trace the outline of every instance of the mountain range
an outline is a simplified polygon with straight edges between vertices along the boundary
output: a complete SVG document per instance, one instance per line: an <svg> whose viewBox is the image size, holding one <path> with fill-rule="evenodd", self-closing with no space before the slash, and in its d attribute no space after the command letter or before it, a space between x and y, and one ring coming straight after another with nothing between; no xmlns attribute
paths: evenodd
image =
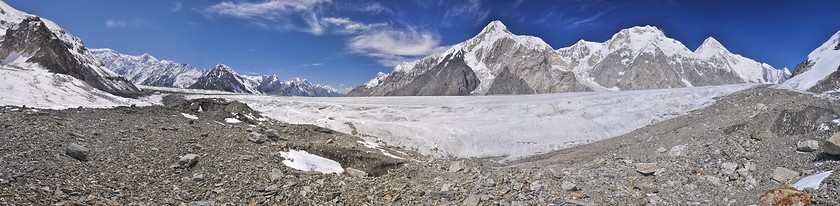
<svg viewBox="0 0 840 206"><path fill-rule="evenodd" d="M792 78L782 84L775 86L778 88L812 92L815 93L836 93L840 92L840 30L824 43L808 55L808 59L804 62L798 64Z"/></svg>
<svg viewBox="0 0 840 206"><path fill-rule="evenodd" d="M313 84L304 79L294 78L284 81L279 80L276 75L252 76L238 74L231 68L224 64L220 64L211 69L205 71L191 66L167 60L160 60L148 54L143 54L138 56L122 54L112 49L91 49L93 55L103 63L106 67L111 69L115 72L126 77L135 84L163 87L211 90L225 91L239 93L260 94L284 96L308 96L329 97L342 96L343 94L328 86Z"/></svg>
<svg viewBox="0 0 840 206"><path fill-rule="evenodd" d="M779 70L767 64L758 62L731 52L711 36L696 50L692 51L678 41L668 37L658 28L651 26L641 26L621 30L605 42L591 42L582 40L571 46L555 50L538 37L512 34L501 21L492 21L478 35L464 42L454 45L444 52L396 66L390 74L381 73L367 83L352 90L347 96L464 95L524 94L612 90L656 89L743 83L776 84L785 81L791 74L785 69Z"/></svg>

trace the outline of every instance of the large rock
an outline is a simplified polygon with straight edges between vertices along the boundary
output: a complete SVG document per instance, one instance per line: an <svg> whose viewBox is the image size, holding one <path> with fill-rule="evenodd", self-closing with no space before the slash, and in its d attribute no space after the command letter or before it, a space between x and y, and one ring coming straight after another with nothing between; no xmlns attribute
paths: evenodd
<svg viewBox="0 0 840 206"><path fill-rule="evenodd" d="M786 183L791 181L795 178L799 176L799 172L794 171L783 167L778 167L774 169L772 176L773 179L777 181L782 183Z"/></svg>
<svg viewBox="0 0 840 206"><path fill-rule="evenodd" d="M65 150L65 154L66 154L71 157L80 161L88 161L88 157L89 149L80 145L74 143L70 143Z"/></svg>
<svg viewBox="0 0 840 206"><path fill-rule="evenodd" d="M778 206L782 205L787 206L804 206L809 204L811 199L810 195L809 195L790 186L784 186L769 190L759 196L759 206Z"/></svg>
<svg viewBox="0 0 840 206"><path fill-rule="evenodd" d="M797 151L806 152L813 152L819 149L819 142L815 140L805 140L807 141L802 141L797 144Z"/></svg>
<svg viewBox="0 0 840 206"><path fill-rule="evenodd" d="M264 143L265 141L262 134L261 134L257 132L252 132L247 135L247 140L255 143L260 144Z"/></svg>
<svg viewBox="0 0 840 206"><path fill-rule="evenodd" d="M823 150L827 153L833 155L840 155L840 132L833 134L830 138L825 141L823 145Z"/></svg>
<svg viewBox="0 0 840 206"><path fill-rule="evenodd" d="M196 154L186 154L188 155L181 156L179 159L179 164L178 164L180 168L189 168L194 167L197 163L199 159L199 156Z"/></svg>
<svg viewBox="0 0 840 206"><path fill-rule="evenodd" d="M635 166L637 172L644 175L652 175L656 172L657 168L657 164L655 163L636 163Z"/></svg>

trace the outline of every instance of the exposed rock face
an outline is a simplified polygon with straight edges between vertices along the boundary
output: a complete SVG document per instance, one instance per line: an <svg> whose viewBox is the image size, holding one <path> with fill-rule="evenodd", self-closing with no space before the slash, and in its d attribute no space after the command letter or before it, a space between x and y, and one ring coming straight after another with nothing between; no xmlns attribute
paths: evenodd
<svg viewBox="0 0 840 206"><path fill-rule="evenodd" d="M51 22L42 20L38 17L31 16L26 18L16 26L6 30L5 37L0 48L0 59L3 59L3 64L16 64L35 63L54 73L65 74L82 80L94 88L116 95L126 97L137 97L141 91L127 80L102 67L101 63L93 57L87 49L82 44L80 40L57 27Z"/></svg>
<svg viewBox="0 0 840 206"><path fill-rule="evenodd" d="M241 93L247 93L254 94L258 93L255 89L246 84L246 80L239 75L229 67L223 64L220 64L213 68L197 79L196 83L186 88L193 89L214 90Z"/></svg>
<svg viewBox="0 0 840 206"><path fill-rule="evenodd" d="M676 40L666 37L663 32L654 27L649 26L624 29L603 43L581 41L569 47L554 50L538 37L513 35L500 21L493 21L476 36L464 42L455 45L443 53L399 65L389 74L380 73L374 79L350 92L347 96L430 95L468 95L517 94L550 93L601 90L624 90L670 88L745 83L775 84L786 80L790 74L766 64L760 63L730 52L713 38L707 39L701 47L692 52ZM415 86L404 87L422 76L421 82L428 88L441 87L427 84L444 84L450 87L455 83L450 80L432 80L427 78L451 77L436 75L441 72L439 65L458 64L458 59L451 56L462 56L466 67L449 67L458 70L446 73L464 72L465 68L471 70L477 77L479 85L469 92L447 92L443 90L427 90L436 92L419 94Z"/></svg>
<svg viewBox="0 0 840 206"><path fill-rule="evenodd" d="M833 72L827 76L823 79L817 82L818 83L806 91L817 93L833 92L837 92L840 87L840 66L839 66L836 71Z"/></svg>
<svg viewBox="0 0 840 206"><path fill-rule="evenodd" d="M198 77L204 72L187 64L182 64L166 60L159 60L148 54L137 56L123 54L111 49L90 49L93 55L99 60L108 68L117 73L127 78L136 84L143 85L164 87L185 88L195 83Z"/></svg>

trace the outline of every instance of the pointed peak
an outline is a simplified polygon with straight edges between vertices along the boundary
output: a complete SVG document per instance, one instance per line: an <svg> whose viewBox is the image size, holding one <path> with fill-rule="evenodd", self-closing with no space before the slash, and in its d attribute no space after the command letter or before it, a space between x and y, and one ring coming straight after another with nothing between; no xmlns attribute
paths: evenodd
<svg viewBox="0 0 840 206"><path fill-rule="evenodd" d="M713 37L708 37L695 51L694 53L699 55L702 57L707 57L712 56L716 54L723 53L730 53L728 49L727 49L717 40Z"/></svg>
<svg viewBox="0 0 840 206"><path fill-rule="evenodd" d="M481 33L498 32L504 32L509 33L506 26L500 21L499 20L495 20L491 22L486 26L485 26Z"/></svg>
<svg viewBox="0 0 840 206"><path fill-rule="evenodd" d="M224 64L218 64L212 69L215 70L220 70L225 71L232 72L232 68Z"/></svg>
<svg viewBox="0 0 840 206"><path fill-rule="evenodd" d="M648 33L663 34L664 36L664 32L663 32L658 28L654 26L646 25L644 26L636 26L626 29L622 30L623 32L641 34Z"/></svg>

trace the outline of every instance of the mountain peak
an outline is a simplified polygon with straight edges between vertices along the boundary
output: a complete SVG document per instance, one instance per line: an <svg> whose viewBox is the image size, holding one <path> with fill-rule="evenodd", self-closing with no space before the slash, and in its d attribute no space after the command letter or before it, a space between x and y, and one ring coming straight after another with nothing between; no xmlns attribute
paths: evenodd
<svg viewBox="0 0 840 206"><path fill-rule="evenodd" d="M729 53L729 50L724 47L721 43L714 38L712 37L708 37L695 51L694 53L701 57L705 57L704 58L712 56L716 54L723 53Z"/></svg>
<svg viewBox="0 0 840 206"><path fill-rule="evenodd" d="M218 64L212 69L214 70L218 70L225 71L227 72L234 73L234 72L231 67L228 66L224 64Z"/></svg>
<svg viewBox="0 0 840 206"><path fill-rule="evenodd" d="M484 28L481 32L481 33L500 32L510 33L506 26L500 21L499 20L495 20L491 22L486 26Z"/></svg>

